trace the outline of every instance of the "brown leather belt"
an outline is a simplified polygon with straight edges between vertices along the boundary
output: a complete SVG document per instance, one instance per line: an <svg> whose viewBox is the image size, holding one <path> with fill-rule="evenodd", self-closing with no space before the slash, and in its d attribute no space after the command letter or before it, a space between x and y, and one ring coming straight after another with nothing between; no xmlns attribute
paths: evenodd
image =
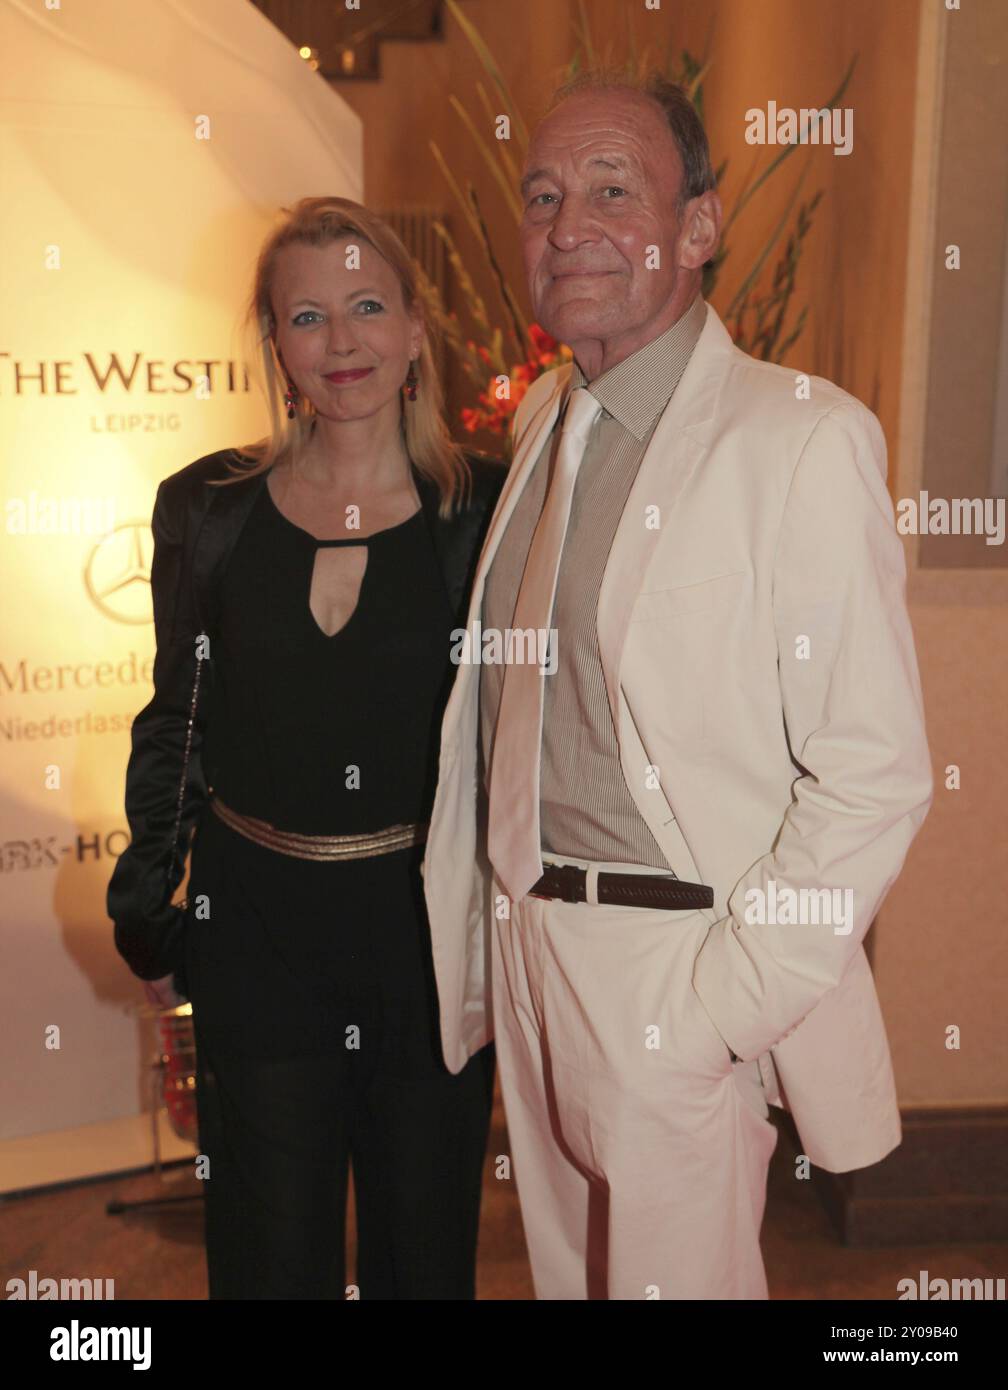
<svg viewBox="0 0 1008 1390"><path fill-rule="evenodd" d="M597 878L597 897L600 904L626 905L647 908L680 910L713 907L713 891L711 887L664 876L600 871ZM549 864L544 866L544 873L529 891L533 897L558 898L569 903L586 902L586 870L575 865L559 865Z"/></svg>

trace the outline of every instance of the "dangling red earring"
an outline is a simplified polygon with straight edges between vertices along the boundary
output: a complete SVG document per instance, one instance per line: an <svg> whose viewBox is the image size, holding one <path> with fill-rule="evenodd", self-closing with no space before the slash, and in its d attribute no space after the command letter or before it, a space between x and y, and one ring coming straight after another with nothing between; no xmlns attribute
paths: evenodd
<svg viewBox="0 0 1008 1390"><path fill-rule="evenodd" d="M287 411L287 418L292 420L295 416L295 408L298 398L298 392L296 387L289 381L288 386L284 396L284 401Z"/></svg>
<svg viewBox="0 0 1008 1390"><path fill-rule="evenodd" d="M416 395L418 379L415 369L415 363L411 359L405 384L407 389L407 399L413 403L416 399Z"/></svg>

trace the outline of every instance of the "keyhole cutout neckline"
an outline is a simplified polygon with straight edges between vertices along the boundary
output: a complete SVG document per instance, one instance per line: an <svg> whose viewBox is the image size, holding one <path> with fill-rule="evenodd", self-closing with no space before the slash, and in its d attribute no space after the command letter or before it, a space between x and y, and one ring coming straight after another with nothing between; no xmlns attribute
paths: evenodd
<svg viewBox="0 0 1008 1390"><path fill-rule="evenodd" d="M352 571L356 558L346 553L349 573L342 573L343 565L333 565L328 557L341 554L334 547L322 545L315 552L309 584L309 610L314 623L325 638L333 638L346 630L360 609L360 600L370 561L370 550L365 546L357 545L356 550L363 552L363 566L356 577ZM322 622L322 615L328 615L333 608L342 621L331 629ZM343 617L344 602L352 593L352 605Z"/></svg>
<svg viewBox="0 0 1008 1390"><path fill-rule="evenodd" d="M314 629L324 640L329 641L346 632L361 610L361 598L371 565L370 542L387 537L414 523L423 510L422 505L401 522L364 536L355 536L326 539L317 538L289 518L280 510L267 483L265 489L269 506L281 522L301 539L306 548L310 544L315 553L311 568L307 601L308 615ZM349 592L352 587L340 573L338 567L324 561L321 552L330 551L342 547L349 547L364 551L364 564L357 581L353 605L341 623L330 630L320 620L319 614L327 611L327 603Z"/></svg>

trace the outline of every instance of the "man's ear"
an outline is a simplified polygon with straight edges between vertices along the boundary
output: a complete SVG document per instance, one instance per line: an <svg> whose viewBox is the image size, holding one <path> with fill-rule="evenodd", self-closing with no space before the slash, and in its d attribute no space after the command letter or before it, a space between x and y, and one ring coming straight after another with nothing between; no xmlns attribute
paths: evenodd
<svg viewBox="0 0 1008 1390"><path fill-rule="evenodd" d="M699 269L714 257L721 238L722 212L720 199L715 190L709 190L688 203L684 212L685 235L680 246L680 266L685 269Z"/></svg>

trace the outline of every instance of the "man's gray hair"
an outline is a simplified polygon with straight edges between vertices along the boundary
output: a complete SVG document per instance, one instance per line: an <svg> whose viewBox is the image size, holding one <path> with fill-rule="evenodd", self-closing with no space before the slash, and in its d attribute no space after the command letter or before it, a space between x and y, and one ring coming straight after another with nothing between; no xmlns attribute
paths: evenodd
<svg viewBox="0 0 1008 1390"><path fill-rule="evenodd" d="M656 72L641 77L623 70L597 67L583 71L555 90L547 110L552 110L568 97L587 91L625 90L649 97L658 103L665 117L682 161L683 175L676 204L676 214L680 219L687 201L717 187L706 132L694 105L682 87Z"/></svg>

